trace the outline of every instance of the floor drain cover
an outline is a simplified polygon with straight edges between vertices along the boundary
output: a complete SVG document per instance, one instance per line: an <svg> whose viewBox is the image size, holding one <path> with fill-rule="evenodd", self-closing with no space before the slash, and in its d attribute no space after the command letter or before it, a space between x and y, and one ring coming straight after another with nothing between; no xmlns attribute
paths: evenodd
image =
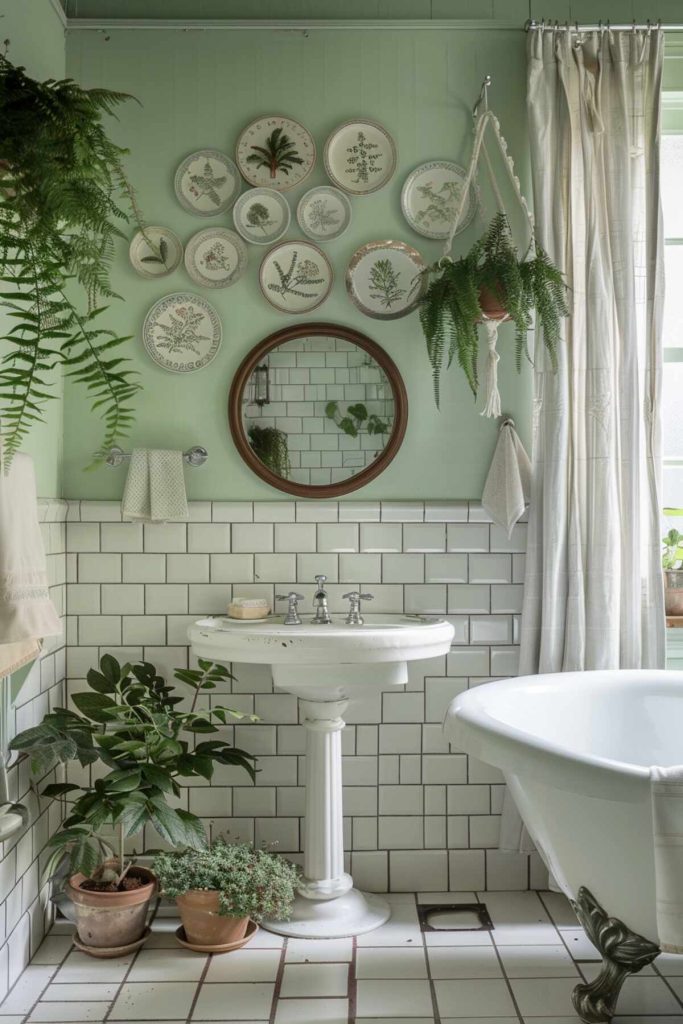
<svg viewBox="0 0 683 1024"><path fill-rule="evenodd" d="M471 904L422 904L418 906L418 913L422 932L468 930L472 931L493 930L493 925L485 904L481 903Z"/></svg>

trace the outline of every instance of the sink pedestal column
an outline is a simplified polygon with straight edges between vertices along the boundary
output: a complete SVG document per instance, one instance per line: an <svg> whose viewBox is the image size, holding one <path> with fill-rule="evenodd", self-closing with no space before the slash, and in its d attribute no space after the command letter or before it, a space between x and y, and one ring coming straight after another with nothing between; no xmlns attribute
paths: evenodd
<svg viewBox="0 0 683 1024"><path fill-rule="evenodd" d="M385 922L390 916L390 905L378 896L362 893L354 888L351 876L344 870L341 733L345 725L343 716L348 704L348 700L326 701L299 699L306 735L306 796L304 838L304 875L299 886L291 921L264 921L262 926L271 931L293 937L327 938L352 936L372 930Z"/></svg>

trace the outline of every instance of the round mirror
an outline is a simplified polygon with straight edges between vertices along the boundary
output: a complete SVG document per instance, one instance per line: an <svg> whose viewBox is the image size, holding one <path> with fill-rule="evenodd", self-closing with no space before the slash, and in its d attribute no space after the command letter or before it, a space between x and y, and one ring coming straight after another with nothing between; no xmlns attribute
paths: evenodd
<svg viewBox="0 0 683 1024"><path fill-rule="evenodd" d="M396 455L402 441L407 423L407 395L397 366L377 344L359 331L327 323L304 323L275 332L256 345L243 362L234 378L229 397L229 421L235 443L243 458L258 475L276 488L299 496L331 497L354 491L376 477Z"/></svg>

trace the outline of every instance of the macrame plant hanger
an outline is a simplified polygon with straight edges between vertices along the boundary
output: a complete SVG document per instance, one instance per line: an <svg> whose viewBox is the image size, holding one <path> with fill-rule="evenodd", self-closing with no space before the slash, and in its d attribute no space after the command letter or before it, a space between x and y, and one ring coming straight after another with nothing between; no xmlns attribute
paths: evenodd
<svg viewBox="0 0 683 1024"><path fill-rule="evenodd" d="M476 178L480 158L483 157L498 211L505 214L504 202L497 182L485 140L486 129L490 127L500 153L515 195L529 223L530 233L529 248L534 242L534 220L522 192L506 142L502 134L498 120L488 106L488 89L492 81L491 75L485 75L479 97L473 109L473 124L474 138L472 154L451 229L444 245L442 260L452 260L451 253L454 238L463 215L467 198ZM501 400L498 385L498 364L500 357L497 351L498 330L502 320L484 316L483 323L487 334L488 350L486 373L486 400L481 415L489 417L501 416Z"/></svg>

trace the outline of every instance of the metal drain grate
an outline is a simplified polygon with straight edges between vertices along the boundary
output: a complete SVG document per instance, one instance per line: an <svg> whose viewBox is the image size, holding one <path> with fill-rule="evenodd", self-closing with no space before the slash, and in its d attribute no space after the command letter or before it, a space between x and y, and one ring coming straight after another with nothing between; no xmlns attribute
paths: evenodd
<svg viewBox="0 0 683 1024"><path fill-rule="evenodd" d="M493 924L484 903L472 903L470 904L419 904L418 909L418 914L421 930L425 932L446 931L472 931L493 930Z"/></svg>

